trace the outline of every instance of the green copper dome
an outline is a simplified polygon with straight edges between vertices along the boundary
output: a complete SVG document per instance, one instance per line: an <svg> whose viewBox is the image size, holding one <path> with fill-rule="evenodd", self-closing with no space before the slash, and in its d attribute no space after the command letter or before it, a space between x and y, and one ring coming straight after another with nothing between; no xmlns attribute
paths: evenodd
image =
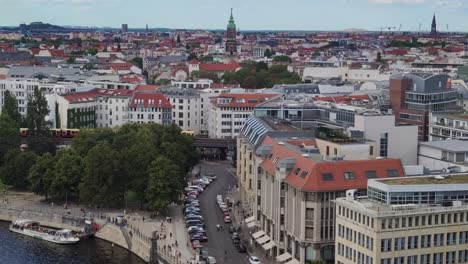
<svg viewBox="0 0 468 264"><path fill-rule="evenodd" d="M236 25L234 20L232 12L232 7L231 10L231 14L229 22L227 27L228 31L230 29L234 29L234 30L236 29Z"/></svg>

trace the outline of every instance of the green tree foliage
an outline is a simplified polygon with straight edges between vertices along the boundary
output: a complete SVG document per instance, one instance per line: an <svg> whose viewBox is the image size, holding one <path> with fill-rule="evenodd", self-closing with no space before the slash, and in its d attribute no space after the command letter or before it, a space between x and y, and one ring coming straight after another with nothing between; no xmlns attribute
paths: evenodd
<svg viewBox="0 0 468 264"><path fill-rule="evenodd" d="M171 82L171 80L167 79L163 79L165 78L161 79L160 79L155 82L156 85L169 85Z"/></svg>
<svg viewBox="0 0 468 264"><path fill-rule="evenodd" d="M204 56L200 58L200 62L212 62L214 58L212 57L214 56L208 55L206 56Z"/></svg>
<svg viewBox="0 0 468 264"><path fill-rule="evenodd" d="M313 53L313 56L316 57L320 56L321 55L319 50L315 50Z"/></svg>
<svg viewBox="0 0 468 264"><path fill-rule="evenodd" d="M4 165L0 169L0 177L3 183L7 185L11 185L17 188L22 189L26 189L28 186L28 176L30 168L35 164L36 156L33 152L28 151L24 152L18 149L13 149L6 154L4 158Z"/></svg>
<svg viewBox="0 0 468 264"><path fill-rule="evenodd" d="M49 122L46 121L45 118L49 113L50 111L48 107L47 101L43 93L37 88L35 88L33 95L29 97L27 108L27 114L26 118L28 130L28 134L27 143L29 149L39 155L40 155L46 152L54 153L56 149L55 146L55 139L50 136Z"/></svg>
<svg viewBox="0 0 468 264"><path fill-rule="evenodd" d="M198 56L197 58L196 54L192 53L190 53L188 57L188 61L194 60L198 60Z"/></svg>
<svg viewBox="0 0 468 264"><path fill-rule="evenodd" d="M112 148L112 145L106 142L99 142L96 146L90 149L85 159L85 172L79 185L80 200L84 202L105 205L118 205L123 201L125 190L126 175L123 169L121 156L119 152Z"/></svg>
<svg viewBox="0 0 468 264"><path fill-rule="evenodd" d="M179 200L180 194L184 190L184 185L181 185L179 180L182 174L178 166L174 162L167 158L160 155L156 160L152 162L148 170L149 172L149 178L146 193L146 198L148 201L149 208L158 212L166 210L173 201Z"/></svg>
<svg viewBox="0 0 468 264"><path fill-rule="evenodd" d="M136 57L132 59L129 62L136 66L137 67L141 69L143 69L143 59L140 57Z"/></svg>
<svg viewBox="0 0 468 264"><path fill-rule="evenodd" d="M90 48L85 52L88 54L94 56L98 53L98 49L96 48Z"/></svg>
<svg viewBox="0 0 468 264"><path fill-rule="evenodd" d="M78 188L80 181L81 177L84 173L84 163L81 157L72 150L61 150L57 155L57 160L54 169L55 173L53 179L48 186L50 186L49 191L54 197L63 198L65 197L66 199L71 195L78 195Z"/></svg>
<svg viewBox="0 0 468 264"><path fill-rule="evenodd" d="M181 41L180 34L177 35L177 41L176 39L177 43L181 43Z"/></svg>
<svg viewBox="0 0 468 264"><path fill-rule="evenodd" d="M273 53L270 49L266 49L264 53L264 56L268 58L270 58L274 55L274 51Z"/></svg>
<svg viewBox="0 0 468 264"><path fill-rule="evenodd" d="M108 143L112 143L114 139L115 133L112 129L106 128L99 128L95 129L84 129L80 130L80 134L72 139L72 146L76 153L82 157L84 157L88 154L89 150L96 146L98 142L103 141Z"/></svg>
<svg viewBox="0 0 468 264"><path fill-rule="evenodd" d="M66 64L74 64L75 62L75 58L73 55L69 57L66 62L68 63Z"/></svg>
<svg viewBox="0 0 468 264"><path fill-rule="evenodd" d="M6 90L4 93L4 103L2 109L2 113L6 114L7 115L15 121L18 125L22 125L22 117L18 109L18 103L16 98L10 91Z"/></svg>
<svg viewBox="0 0 468 264"><path fill-rule="evenodd" d="M45 153L43 156L38 157L34 165L30 168L29 172L28 179L30 186L30 190L39 195L44 195L47 201L49 194L49 190L52 183L55 177L55 173L54 168L56 163L56 159L53 155L49 153Z"/></svg>
<svg viewBox="0 0 468 264"><path fill-rule="evenodd" d="M240 84L241 87L246 88L253 89L264 88L268 87L269 88L277 84L291 84L300 83L301 79L296 73L292 73L288 71L286 65L274 65L270 67L262 62L257 63L252 61L246 61L241 64L241 69L236 72L228 72L223 75L222 79L224 84Z"/></svg>
<svg viewBox="0 0 468 264"><path fill-rule="evenodd" d="M376 58L376 62L380 62L378 63L382 62L382 55L380 51L378 52L377 53Z"/></svg>
<svg viewBox="0 0 468 264"><path fill-rule="evenodd" d="M276 56L273 58L273 62L285 62L290 63L292 61L290 57L286 55L279 55L281 56Z"/></svg>
<svg viewBox="0 0 468 264"><path fill-rule="evenodd" d="M0 116L0 167L3 163L3 157L9 150L14 149L18 149L21 143L21 140L19 132L19 127L18 123L14 120L7 114L4 111Z"/></svg>

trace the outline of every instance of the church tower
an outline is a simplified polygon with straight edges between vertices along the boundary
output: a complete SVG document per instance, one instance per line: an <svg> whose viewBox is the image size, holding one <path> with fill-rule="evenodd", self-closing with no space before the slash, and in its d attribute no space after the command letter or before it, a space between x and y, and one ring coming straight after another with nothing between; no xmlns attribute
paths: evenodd
<svg viewBox="0 0 468 264"><path fill-rule="evenodd" d="M437 36L437 26L435 14L434 14L431 26L431 35L435 36L436 34Z"/></svg>
<svg viewBox="0 0 468 264"><path fill-rule="evenodd" d="M236 35L237 37L236 25L233 17L232 8L231 9L231 15L227 26L226 39L227 37L226 44L226 52L230 54L230 55L234 55L236 53L237 49L237 44Z"/></svg>

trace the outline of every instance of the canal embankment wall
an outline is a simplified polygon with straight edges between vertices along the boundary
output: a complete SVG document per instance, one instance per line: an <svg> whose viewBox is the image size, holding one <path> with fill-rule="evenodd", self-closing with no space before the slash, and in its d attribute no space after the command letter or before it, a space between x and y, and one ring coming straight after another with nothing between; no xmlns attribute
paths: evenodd
<svg viewBox="0 0 468 264"><path fill-rule="evenodd" d="M140 232L137 228L130 226L120 226L107 222L107 216L93 219L100 227L96 233L95 237L109 242L128 250L136 255L146 262L151 263L158 263L156 260L166 263L175 264L179 262L177 258L157 244L157 238L151 237ZM40 222L44 226L59 229L69 229L75 231L81 231L84 226L85 218L52 210L43 210L44 212L35 211L21 207L20 209L13 206L0 206L0 221L5 221L10 222L17 219L29 219Z"/></svg>

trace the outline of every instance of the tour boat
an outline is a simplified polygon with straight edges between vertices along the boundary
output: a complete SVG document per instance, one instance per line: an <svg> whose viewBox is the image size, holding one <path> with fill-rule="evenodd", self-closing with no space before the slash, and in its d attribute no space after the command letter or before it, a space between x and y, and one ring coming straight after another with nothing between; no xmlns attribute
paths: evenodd
<svg viewBox="0 0 468 264"><path fill-rule="evenodd" d="M73 244L78 242L79 238L73 234L71 230L65 229L58 230L47 228L41 227L39 222L25 219L19 219L21 220L16 220L11 223L9 229L10 231L25 235L36 238L55 243L60 244Z"/></svg>

